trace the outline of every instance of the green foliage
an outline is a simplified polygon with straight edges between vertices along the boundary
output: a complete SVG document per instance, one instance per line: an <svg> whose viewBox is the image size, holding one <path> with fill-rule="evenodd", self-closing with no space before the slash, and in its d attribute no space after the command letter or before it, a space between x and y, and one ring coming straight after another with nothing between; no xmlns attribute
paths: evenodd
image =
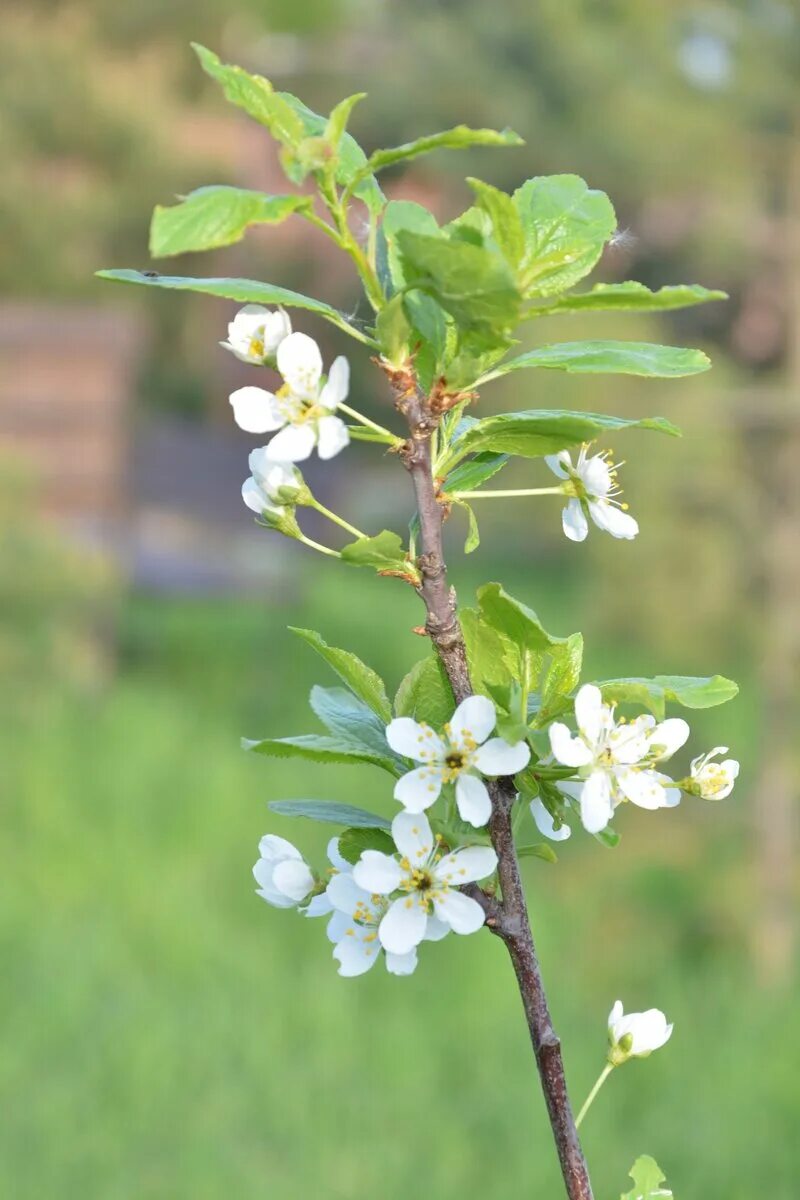
<svg viewBox="0 0 800 1200"><path fill-rule="evenodd" d="M303 139L285 152L282 158L284 168L292 182L300 183L311 170L323 182L332 176L335 182L348 189L367 206L371 213L378 214L384 206L385 199L379 185L366 169L366 154L349 132L340 132L335 149L330 139L341 123L341 110L335 118L336 109L327 119L309 109L301 100L289 93L278 93L299 120L302 128ZM353 104L356 98L351 96L344 104Z"/></svg>
<svg viewBox="0 0 800 1200"><path fill-rule="evenodd" d="M475 422L455 441L448 454L450 463L472 452L490 452L517 455L530 458L553 454L592 440L603 433L635 428L649 429L679 437L679 431L670 421L659 417L628 420L607 415L538 409L528 411L499 414ZM448 488L452 487L452 478L448 476Z"/></svg>
<svg viewBox="0 0 800 1200"><path fill-rule="evenodd" d="M703 709L717 706L734 699L740 690L735 682L718 675L710 677L699 677L659 675L651 679L643 678L633 678L609 680L598 683L606 701L644 706L660 719L664 717L666 702L673 702L690 709Z"/></svg>
<svg viewBox="0 0 800 1200"><path fill-rule="evenodd" d="M645 312L674 310L729 298L724 291L707 289L699 285L665 286L654 292L640 282L627 281L619 283L598 283L588 292L564 296L531 310L530 316L550 315L565 312L594 311L624 311Z"/></svg>
<svg viewBox="0 0 800 1200"><path fill-rule="evenodd" d="M612 204L604 192L590 189L580 177L571 175L531 178L514 193L514 202L520 215L525 235L525 251L519 270L519 286L526 297L548 296L568 289L590 272L600 258L604 246L616 228L616 218Z"/></svg>
<svg viewBox="0 0 800 1200"><path fill-rule="evenodd" d="M544 628L535 612L509 595L499 583L488 583L479 589L477 595L480 612L485 622L521 653L547 651L565 643L566 639L550 635Z"/></svg>
<svg viewBox="0 0 800 1200"><path fill-rule="evenodd" d="M491 478L496 475L509 460L509 455L490 452L480 452L472 458L461 463L448 473L441 490L446 494L451 492L476 490Z"/></svg>
<svg viewBox="0 0 800 1200"><path fill-rule="evenodd" d="M362 762L378 766L395 774L395 765L391 759L386 756L365 749L361 746L349 743L345 738L309 734L282 738L254 739L242 739L241 744L243 749L274 758L300 758L308 761L324 763L355 763Z"/></svg>
<svg viewBox="0 0 800 1200"><path fill-rule="evenodd" d="M391 827L390 822L383 817L352 805L328 801L298 799L290 800L269 801L266 806L276 814L288 817L300 817L323 823L327 823L349 827L347 833L353 832L351 828L375 830L387 830Z"/></svg>
<svg viewBox="0 0 800 1200"><path fill-rule="evenodd" d="M435 729L441 729L452 716L455 706L452 689L437 654L432 654L417 663L402 680L394 700L394 709L396 717L407 716L427 723Z"/></svg>
<svg viewBox="0 0 800 1200"><path fill-rule="evenodd" d="M392 837L381 827L366 827L360 825L353 828L346 829L339 839L339 852L346 861L352 864L357 863L362 853L366 850L374 850L389 854L393 854L396 850Z"/></svg>
<svg viewBox="0 0 800 1200"><path fill-rule="evenodd" d="M471 129L463 124L452 129L419 138L411 142L389 149L379 149L370 156L364 170L374 173L402 162L406 162L439 149L465 149L472 146L511 147L524 144L522 139L511 128L500 131L488 129Z"/></svg>
<svg viewBox="0 0 800 1200"><path fill-rule="evenodd" d="M583 656L583 636L579 633L575 633L566 639L563 645L553 649L549 662L544 670L539 683L540 695L535 722L536 727L541 728L555 719L571 706L571 695L580 681Z"/></svg>
<svg viewBox="0 0 800 1200"><path fill-rule="evenodd" d="M416 570L410 560L399 536L393 532L385 530L376 536L360 538L342 548L341 555L343 560L353 565L373 568L380 574L393 574L414 579Z"/></svg>
<svg viewBox="0 0 800 1200"><path fill-rule="evenodd" d="M517 846L517 854L519 858L534 857L554 865L558 860L557 855L552 846L546 843L529 844Z"/></svg>
<svg viewBox="0 0 800 1200"><path fill-rule="evenodd" d="M508 265L501 255L487 246L473 244L444 236L433 236L400 229L396 236L406 284L427 293L466 330L477 329L502 332L513 327L518 321L521 299Z"/></svg>
<svg viewBox="0 0 800 1200"><path fill-rule="evenodd" d="M220 85L227 100L247 113L281 138L298 140L302 135L302 125L276 96L271 83L261 76L251 74L239 66L223 64L218 55L200 44L192 43L203 70Z"/></svg>
<svg viewBox="0 0 800 1200"><path fill-rule="evenodd" d="M289 626L290 630L299 636L321 655L358 698L368 705L377 716L387 723L391 720L391 710L384 683L376 673L351 652L329 646L319 634L312 630Z"/></svg>
<svg viewBox="0 0 800 1200"><path fill-rule="evenodd" d="M385 735L385 724L369 706L351 692L340 688L323 688L316 685L311 689L310 704L313 711L334 738L341 739L343 744L385 760L396 768L402 768L403 762L389 747Z"/></svg>
<svg viewBox="0 0 800 1200"><path fill-rule="evenodd" d="M615 341L587 341L544 346L507 361L477 380L478 385L520 369L535 368L560 370L571 373L623 374L657 378L674 378L702 373L710 368L710 360L702 351L642 343Z"/></svg>
<svg viewBox="0 0 800 1200"><path fill-rule="evenodd" d="M460 510L466 513L468 524L468 530L466 539L464 545L464 552L467 554L472 553L480 545L480 534L476 516L473 507L463 499L454 499L453 503L457 505Z"/></svg>
<svg viewBox="0 0 800 1200"><path fill-rule="evenodd" d="M155 208L150 229L150 252L152 257L165 257L226 246L241 240L249 226L256 224L279 224L295 212L313 209L312 197L296 195L271 196L255 191L223 186L209 186L197 189L175 206Z"/></svg>
<svg viewBox="0 0 800 1200"><path fill-rule="evenodd" d="M665 1181L665 1176L653 1158L645 1155L638 1158L629 1172L630 1177L634 1182L634 1188L621 1196L620 1200L669 1200L673 1195L672 1191L661 1186Z"/></svg>

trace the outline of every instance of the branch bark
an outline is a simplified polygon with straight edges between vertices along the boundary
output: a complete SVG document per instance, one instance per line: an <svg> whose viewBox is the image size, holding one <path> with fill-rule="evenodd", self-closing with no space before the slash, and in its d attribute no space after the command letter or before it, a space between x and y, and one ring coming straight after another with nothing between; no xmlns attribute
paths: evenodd
<svg viewBox="0 0 800 1200"><path fill-rule="evenodd" d="M488 926L505 942L515 971L565 1185L568 1200L594 1200L591 1185L568 1096L560 1042L553 1027L532 934L514 843L511 817L515 794L511 779L489 784L493 810L488 829L497 855L502 901L494 900L476 886L471 893L483 904ZM426 629L441 660L458 704L472 693L466 650L458 619L456 594L447 582L442 537L443 511L437 499L431 456L431 438L440 417L418 390L412 370L389 373L396 392L396 405L408 422L410 437L401 455L413 482L420 523L420 552L418 562L422 581L418 590L426 608Z"/></svg>

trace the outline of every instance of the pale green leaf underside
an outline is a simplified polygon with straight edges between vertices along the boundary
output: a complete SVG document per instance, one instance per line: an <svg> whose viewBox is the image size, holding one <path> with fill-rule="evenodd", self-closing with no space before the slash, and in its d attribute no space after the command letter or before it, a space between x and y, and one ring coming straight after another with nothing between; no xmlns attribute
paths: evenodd
<svg viewBox="0 0 800 1200"><path fill-rule="evenodd" d="M599 283L586 293L562 296L552 302L533 309L528 315L539 316L565 312L612 310L621 311L665 311L688 307L713 301L727 300L728 296L724 291L708 289L699 285L684 285L666 286L654 291L639 282L628 281L614 284Z"/></svg>
<svg viewBox="0 0 800 1200"><path fill-rule="evenodd" d="M738 694L739 688L735 682L719 675L708 677L693 677L660 675L652 678L624 678L602 681L597 684L607 702L637 704L646 707L659 719L663 718L667 702L676 703L684 707L697 710L717 706L730 701Z"/></svg>
<svg viewBox="0 0 800 1200"><path fill-rule="evenodd" d="M555 369L571 373L601 373L624 374L657 378L682 377L700 373L710 369L711 363L707 356L700 350L625 341L586 341L549 345L526 353L503 363L477 380L477 386L517 370L529 368Z"/></svg>
<svg viewBox="0 0 800 1200"><path fill-rule="evenodd" d="M502 414L486 418L471 426L452 448L452 455L456 458L475 451L491 451L528 457L548 455L593 440L602 434L637 428L653 430L679 437L679 429L662 417L627 419L599 414L549 410L533 410L522 412Z"/></svg>
<svg viewBox="0 0 800 1200"><path fill-rule="evenodd" d="M357 828L390 830L391 824L386 818L355 806L333 802L297 799L299 800L281 800L268 802L268 808L277 814L289 817L301 817L321 822Z"/></svg>
<svg viewBox="0 0 800 1200"><path fill-rule="evenodd" d="M339 311L327 304L279 286L246 279L234 278L200 278L178 277L129 269L115 269L96 272L98 277L124 283L131 283L171 290L198 292L236 301L243 304L254 303L304 309L316 313L363 343L374 346L375 342L359 329L349 323Z"/></svg>
<svg viewBox="0 0 800 1200"><path fill-rule="evenodd" d="M271 196L260 192L219 185L196 189L175 206L156 206L150 228L150 252L153 257L165 257L184 253L208 250L233 244L241 239L249 226L256 224L278 224L295 212L312 209L311 197L297 195Z"/></svg>

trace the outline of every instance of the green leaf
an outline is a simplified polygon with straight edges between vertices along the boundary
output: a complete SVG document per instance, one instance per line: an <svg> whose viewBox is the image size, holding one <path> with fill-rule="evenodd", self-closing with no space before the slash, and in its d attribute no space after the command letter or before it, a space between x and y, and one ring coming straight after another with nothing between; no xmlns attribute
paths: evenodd
<svg viewBox="0 0 800 1200"><path fill-rule="evenodd" d="M363 537L343 547L341 553L343 560L356 566L372 567L380 574L396 574L406 577L416 577L416 569L407 557L407 553L399 536L393 532L385 530L373 537Z"/></svg>
<svg viewBox="0 0 800 1200"><path fill-rule="evenodd" d="M552 864L557 863L558 859L556 853L550 845L545 843L537 843L517 847L516 850L518 858L531 857L535 857Z"/></svg>
<svg viewBox="0 0 800 1200"><path fill-rule="evenodd" d="M540 683L540 704L536 719L536 726L541 727L553 720L572 705L571 694L577 686L580 679L583 655L583 636L579 633L575 633L566 639L564 645L553 648L549 664L546 668Z"/></svg>
<svg viewBox="0 0 800 1200"><path fill-rule="evenodd" d="M566 643L567 639L550 635L544 628L535 612L509 595L499 583L489 583L478 589L477 596L481 615L488 624L520 649L528 651L546 651Z"/></svg>
<svg viewBox="0 0 800 1200"><path fill-rule="evenodd" d="M386 741L385 722L366 704L351 692L340 688L324 688L316 685L311 689L310 700L311 708L333 737L338 739L345 744L394 765L395 770L400 774L405 769L404 760L393 752Z"/></svg>
<svg viewBox="0 0 800 1200"><path fill-rule="evenodd" d="M471 679L476 692L481 693L494 687L506 687L511 681L510 670L506 661L510 645L496 629L484 619L476 609L465 608L460 610L459 617L466 647Z"/></svg>
<svg viewBox="0 0 800 1200"><path fill-rule="evenodd" d="M468 177L467 182L475 193L480 208L490 219L494 238L504 256L511 266L516 269L525 251L525 234L519 210L512 197L506 193L478 179Z"/></svg>
<svg viewBox="0 0 800 1200"><path fill-rule="evenodd" d="M449 130L422 137L394 148L377 150L369 158L367 166L371 172L376 172L402 161L409 161L421 155L440 149L461 149L478 145L500 147L519 146L525 143L511 128L500 131L488 129L472 129L462 124Z"/></svg>
<svg viewBox="0 0 800 1200"><path fill-rule="evenodd" d="M450 684L437 655L433 654L418 662L405 677L401 683L394 700L394 709L397 716L407 716L419 721L424 721L435 729L441 729L452 717L455 707L455 702Z"/></svg>
<svg viewBox="0 0 800 1200"><path fill-rule="evenodd" d="M248 114L271 130L276 117L276 110L281 107L275 103L275 94L271 83L261 76L251 74L239 66L223 64L215 53L199 44L192 42L192 47L195 51L205 72L220 84L226 98L235 105L245 110ZM302 126L298 123L296 128L298 139L302 134Z"/></svg>
<svg viewBox="0 0 800 1200"><path fill-rule="evenodd" d="M392 838L383 827L379 828L374 827L368 828L362 825L346 829L339 839L338 846L339 852L346 861L352 864L357 863L365 850L376 850L385 854L394 855L396 848Z"/></svg>
<svg viewBox="0 0 800 1200"><path fill-rule="evenodd" d="M629 1174L635 1185L633 1189L621 1196L620 1200L670 1200L673 1196L672 1191L661 1187L666 1178L653 1158L645 1155L638 1158L631 1169Z"/></svg>
<svg viewBox="0 0 800 1200"><path fill-rule="evenodd" d="M519 212L525 233L526 247L520 270L520 287L525 296L547 296L566 290L590 272L600 258L604 246L616 227L616 218L612 204L604 192L589 189L585 181L573 174L531 178L514 193L514 201Z"/></svg>
<svg viewBox="0 0 800 1200"><path fill-rule="evenodd" d="M700 350L625 341L586 341L545 346L504 362L478 379L477 386L517 370L530 368L551 369L574 373L624 374L655 378L683 377L704 372L712 366L709 358Z"/></svg>
<svg viewBox="0 0 800 1200"><path fill-rule="evenodd" d="M378 766L397 775L396 764L392 758L352 744L342 739L310 734L291 737L255 740L242 739L242 748L268 757L281 758L301 758L308 761L328 763L350 763L363 762Z"/></svg>
<svg viewBox="0 0 800 1200"><path fill-rule="evenodd" d="M551 303L533 309L529 315L534 316L547 315L564 312L609 310L646 312L679 309L713 301L728 300L727 293L717 290L710 290L698 285L665 286L654 292L640 282L628 281L613 284L599 283L586 293L562 296Z"/></svg>
<svg viewBox="0 0 800 1200"><path fill-rule="evenodd" d="M412 327L405 309L405 296L397 294L381 309L377 316L375 330L382 357L391 363L398 366L402 364L408 356L409 346L412 336Z"/></svg>
<svg viewBox="0 0 800 1200"><path fill-rule="evenodd" d="M532 410L522 412L501 414L483 419L474 424L453 444L449 456L453 460L476 451L492 451L532 458L550 454L590 441L604 433L634 428L650 429L679 437L679 430L664 418L646 418L629 420L600 414L571 412L556 410Z"/></svg>
<svg viewBox="0 0 800 1200"><path fill-rule="evenodd" d="M379 676L353 653L330 646L316 631L290 626L289 629L300 637L321 655L357 697L364 701L386 725L391 720L392 714L384 683Z"/></svg>
<svg viewBox="0 0 800 1200"><path fill-rule="evenodd" d="M330 113L325 129L325 140L334 151L338 151L340 143L344 135L353 109L357 103L366 98L366 93L356 93L339 102Z"/></svg>
<svg viewBox="0 0 800 1200"><path fill-rule="evenodd" d="M463 327L487 327L492 330L504 330L514 325L518 319L520 300L510 269L502 257L487 248L445 238L399 230L396 237L401 257L403 274L408 286L416 287L430 294Z"/></svg>
<svg viewBox="0 0 800 1200"><path fill-rule="evenodd" d="M355 139L345 131L341 136L337 149L335 176L336 182L343 186L352 188L354 194L375 214L379 214L385 205L385 199L381 190L371 173L365 169L367 160L363 150ZM319 139L324 142L328 120L310 109L290 92L280 92L279 96L292 110L300 120L305 138L310 140ZM291 160L283 166L291 168Z"/></svg>
<svg viewBox="0 0 800 1200"><path fill-rule="evenodd" d="M170 207L156 206L150 228L150 252L153 257L162 257L222 247L239 241L251 224L278 224L295 212L312 209L312 198L305 196L270 196L259 192L224 186L210 186L196 189L178 204Z"/></svg>
<svg viewBox="0 0 800 1200"><path fill-rule="evenodd" d="M404 201L392 200L387 204L383 214L381 229L385 239L389 268L392 281L397 289L402 288L407 282L397 241L398 232L405 231L422 234L428 236L438 236L440 231L435 217L422 205L412 201Z"/></svg>
<svg viewBox="0 0 800 1200"><path fill-rule="evenodd" d="M387 830L391 828L390 822L385 818L354 806L332 802L309 800L280 800L268 802L267 806L271 811L287 817L302 817L320 822L362 829L379 830Z"/></svg>
<svg viewBox="0 0 800 1200"><path fill-rule="evenodd" d="M468 531L464 546L464 552L467 554L472 553L480 545L480 534L476 516L471 505L463 500L457 499L453 499L453 503L466 512L468 521Z"/></svg>
<svg viewBox="0 0 800 1200"><path fill-rule="evenodd" d="M695 677L659 675L653 678L622 678L597 682L607 702L641 705L647 708L659 719L663 719L667 702L675 703L690 709L704 709L726 703L738 694L738 685L733 681L718 675L711 677Z"/></svg>
<svg viewBox="0 0 800 1200"><path fill-rule="evenodd" d="M253 280L234 278L197 278L168 276L153 272L143 272L136 270L122 269L118 270L103 270L96 273L99 278L125 283L132 283L172 290L198 292L236 301L244 304L251 303L280 305L289 308L300 308L316 313L363 343L374 346L375 341L353 325L337 310L325 303L281 287Z"/></svg>
<svg viewBox="0 0 800 1200"><path fill-rule="evenodd" d="M509 455L486 452L477 454L474 458L455 467L447 476L441 489L443 494L449 494L454 492L476 490L500 471L509 460Z"/></svg>

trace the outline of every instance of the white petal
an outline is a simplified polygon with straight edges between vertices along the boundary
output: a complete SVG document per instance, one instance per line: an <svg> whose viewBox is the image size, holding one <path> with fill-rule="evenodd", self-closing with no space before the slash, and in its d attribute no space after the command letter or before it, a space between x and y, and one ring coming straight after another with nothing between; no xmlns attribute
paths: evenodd
<svg viewBox="0 0 800 1200"><path fill-rule="evenodd" d="M309 868L302 860L287 859L280 862L275 866L272 879L273 886L296 902L302 901L314 887L314 878Z"/></svg>
<svg viewBox="0 0 800 1200"><path fill-rule="evenodd" d="M406 953L401 955L385 952L385 958L386 968L389 973L400 976L406 976L412 974L416 968L418 960L417 951L414 949Z"/></svg>
<svg viewBox="0 0 800 1200"><path fill-rule="evenodd" d="M264 326L266 318L271 315L271 310L262 305L248 304L239 309L234 318L228 325L229 338L233 341L234 335L249 336Z"/></svg>
<svg viewBox="0 0 800 1200"><path fill-rule="evenodd" d="M434 908L438 918L449 925L453 932L464 935L476 932L482 927L485 921L485 915L481 906L478 902L458 891L451 891L434 897Z"/></svg>
<svg viewBox="0 0 800 1200"><path fill-rule="evenodd" d="M386 736L388 744L396 753L420 762L443 759L445 751L442 741L429 726L421 724L408 717L402 717L393 719L386 728Z"/></svg>
<svg viewBox="0 0 800 1200"><path fill-rule="evenodd" d="M620 1022L620 1026L625 1025L630 1022L629 1028L624 1032L631 1032L633 1039L631 1054L636 1055L648 1054L664 1045L671 1035L673 1025L668 1025L664 1013L657 1009L652 1009L638 1014L631 1014Z"/></svg>
<svg viewBox="0 0 800 1200"><path fill-rule="evenodd" d="M458 849L444 857L433 869L433 876L439 882L447 883L452 888L483 879L492 874L497 866L497 855L492 847L484 846L471 846Z"/></svg>
<svg viewBox="0 0 800 1200"><path fill-rule="evenodd" d="M329 840L326 850L328 858L332 866L339 872L352 873L352 864L343 858L339 849L339 838L336 836Z"/></svg>
<svg viewBox="0 0 800 1200"><path fill-rule="evenodd" d="M441 921L436 916L429 916L428 918L424 940L433 942L441 940L451 932L449 925Z"/></svg>
<svg viewBox="0 0 800 1200"><path fill-rule="evenodd" d="M623 1016L623 1006L621 1001L617 1000L614 1004L608 1018L608 1024L609 1030L613 1031L617 1023Z"/></svg>
<svg viewBox="0 0 800 1200"><path fill-rule="evenodd" d="M261 888L256 889L258 895L262 897L265 901L278 908L290 908L295 906L295 901L269 884L262 884Z"/></svg>
<svg viewBox="0 0 800 1200"><path fill-rule="evenodd" d="M351 916L359 905L369 905L371 901L371 892L358 885L349 871L334 875L330 880L327 887L327 895L334 908Z"/></svg>
<svg viewBox="0 0 800 1200"><path fill-rule="evenodd" d="M588 523L580 501L576 498L572 498L562 511L562 526L565 536L570 540L576 542L582 542L588 534Z"/></svg>
<svg viewBox="0 0 800 1200"><path fill-rule="evenodd" d="M558 830L555 826L554 819L539 798L530 801L530 810L535 823L540 833L551 840L562 841L570 837L572 832L570 826L563 822Z"/></svg>
<svg viewBox="0 0 800 1200"><path fill-rule="evenodd" d="M315 445L315 431L309 423L297 426L288 425L279 432L269 445L269 454L277 461L293 463L303 461L309 457Z"/></svg>
<svg viewBox="0 0 800 1200"><path fill-rule="evenodd" d="M482 780L471 774L463 773L458 776L455 787L455 794L458 811L462 819L476 828L480 828L486 825L491 815L491 800L486 786Z"/></svg>
<svg viewBox="0 0 800 1200"><path fill-rule="evenodd" d="M333 411L342 402L348 397L350 370L348 360L343 356L339 356L334 360L327 380L320 393L319 400L320 405Z"/></svg>
<svg viewBox="0 0 800 1200"><path fill-rule="evenodd" d="M594 684L584 684L577 693L574 706L577 726L587 742L593 745L597 743L603 730L607 723L607 709L603 702L601 690Z"/></svg>
<svg viewBox="0 0 800 1200"><path fill-rule="evenodd" d="M571 457L568 451L562 450L558 454L545 456L545 462L552 472L561 479L565 479L569 477L569 472L572 468L572 462Z"/></svg>
<svg viewBox="0 0 800 1200"><path fill-rule="evenodd" d="M282 507L271 502L256 480L251 476L243 483L241 491L242 498L247 507L259 515L265 512L278 514L282 511Z"/></svg>
<svg viewBox="0 0 800 1200"><path fill-rule="evenodd" d="M493 702L484 696L476 695L467 698L458 705L449 724L449 740L453 746L463 749L471 749L477 744L484 742L494 728L496 721L496 712Z"/></svg>
<svg viewBox="0 0 800 1200"><path fill-rule="evenodd" d="M659 758L668 758L684 745L690 734L690 728L687 722L681 718L670 718L657 725L652 729L649 739L652 749L658 748Z"/></svg>
<svg viewBox="0 0 800 1200"><path fill-rule="evenodd" d="M429 823L424 814L404 812L397 814L392 823L392 836L399 852L411 863L412 867L426 862L433 852L434 846L434 837Z"/></svg>
<svg viewBox="0 0 800 1200"><path fill-rule="evenodd" d="M344 977L356 977L363 974L371 968L377 960L380 947L377 939L368 943L356 936L346 936L334 947L333 956L340 964L338 974Z"/></svg>
<svg viewBox="0 0 800 1200"><path fill-rule="evenodd" d="M322 360L318 345L312 338L303 333L293 333L280 342L277 352L277 365L280 373L289 385L292 393L305 399L317 399L322 368Z"/></svg>
<svg viewBox="0 0 800 1200"><path fill-rule="evenodd" d="M585 829L591 833L596 833L604 829L612 817L613 809L609 776L603 771L594 771L585 782L580 797L581 819Z"/></svg>
<svg viewBox="0 0 800 1200"><path fill-rule="evenodd" d="M600 455L594 455L583 463L580 468L579 473L588 493L597 498L605 498L611 489L612 481L610 470L604 458Z"/></svg>
<svg viewBox="0 0 800 1200"><path fill-rule="evenodd" d="M581 738L573 736L567 726L562 723L556 722L549 727L549 735L552 752L557 761L564 765L572 767L584 767L593 761L593 753Z"/></svg>
<svg viewBox="0 0 800 1200"><path fill-rule="evenodd" d="M259 853L262 858L272 862L277 862L286 858L291 858L302 861L302 856L299 850L289 841L276 835L269 834L262 837L259 843Z"/></svg>
<svg viewBox="0 0 800 1200"><path fill-rule="evenodd" d="M473 763L483 774L493 776L509 776L524 768L530 760L530 749L527 742L521 741L511 745L502 738L492 738L477 750L473 757Z"/></svg>
<svg viewBox="0 0 800 1200"><path fill-rule="evenodd" d="M380 940L385 950L394 954L403 955L415 948L424 938L428 918L425 910L415 896L411 895L395 900L384 917L379 927Z"/></svg>
<svg viewBox="0 0 800 1200"><path fill-rule="evenodd" d="M288 314L283 308L269 314L264 323L264 339L265 355L274 354L282 341L291 334L291 322Z"/></svg>
<svg viewBox="0 0 800 1200"><path fill-rule="evenodd" d="M442 770L434 766L422 766L401 777L397 782L394 789L394 798L401 803L408 813L420 814L435 802L440 793L442 785Z"/></svg>
<svg viewBox="0 0 800 1200"><path fill-rule="evenodd" d="M589 512L596 526L616 538L630 540L637 536L639 529L637 521L629 514L607 501L589 501Z"/></svg>
<svg viewBox="0 0 800 1200"><path fill-rule="evenodd" d="M651 810L655 810L664 807L664 789L653 772L641 770L628 766L622 766L615 769L615 778L622 792L628 800L640 807Z"/></svg>
<svg viewBox="0 0 800 1200"><path fill-rule="evenodd" d="M401 869L394 857L375 850L366 850L353 868L352 878L358 886L371 894L389 894L397 889L403 876ZM342 880L347 877L343 876L334 877Z"/></svg>
<svg viewBox="0 0 800 1200"><path fill-rule="evenodd" d="M338 417L320 417L317 423L318 433L318 452L320 459L325 460L331 459L349 444L350 440L349 432L344 422Z"/></svg>
<svg viewBox="0 0 800 1200"><path fill-rule="evenodd" d="M228 398L233 409L235 422L242 429L248 432L259 434L281 429L286 419L281 410L278 400L272 393L254 386L247 386L234 391Z"/></svg>
<svg viewBox="0 0 800 1200"><path fill-rule="evenodd" d="M328 940L335 944L341 941L346 934L346 930L353 926L352 917L348 914L335 909L326 928L326 933Z"/></svg>

